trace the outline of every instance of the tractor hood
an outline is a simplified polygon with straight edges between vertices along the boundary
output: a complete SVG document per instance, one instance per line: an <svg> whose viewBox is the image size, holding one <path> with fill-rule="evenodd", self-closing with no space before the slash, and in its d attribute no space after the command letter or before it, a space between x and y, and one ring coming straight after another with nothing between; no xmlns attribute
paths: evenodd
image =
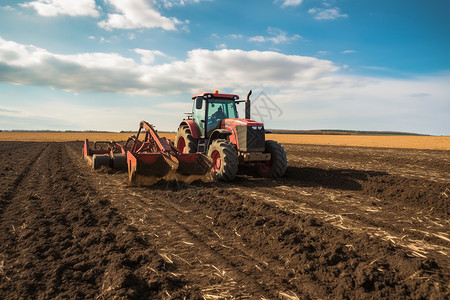
<svg viewBox="0 0 450 300"><path fill-rule="evenodd" d="M264 124L261 122L256 121L249 119L243 119L231 118L230 118L223 120L225 127L230 126L245 126L260 127L264 128Z"/></svg>
<svg viewBox="0 0 450 300"><path fill-rule="evenodd" d="M237 149L242 152L261 152L265 150L265 135L264 124L250 119L237 119L231 118L229 119L225 119L222 124L222 128L224 128L232 133L229 137L229 139L233 144L237 145Z"/></svg>

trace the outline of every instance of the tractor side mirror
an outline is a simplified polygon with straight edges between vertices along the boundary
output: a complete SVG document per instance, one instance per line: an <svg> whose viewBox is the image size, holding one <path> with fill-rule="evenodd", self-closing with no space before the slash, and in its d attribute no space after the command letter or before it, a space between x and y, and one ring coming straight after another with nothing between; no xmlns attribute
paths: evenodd
<svg viewBox="0 0 450 300"><path fill-rule="evenodd" d="M202 97L197 97L195 101L196 101L195 106L196 109L201 109L202 107L203 100Z"/></svg>

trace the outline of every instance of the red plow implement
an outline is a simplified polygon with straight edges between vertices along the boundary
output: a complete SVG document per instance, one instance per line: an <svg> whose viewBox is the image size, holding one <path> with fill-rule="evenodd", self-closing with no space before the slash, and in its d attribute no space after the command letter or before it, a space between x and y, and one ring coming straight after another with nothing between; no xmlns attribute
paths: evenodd
<svg viewBox="0 0 450 300"><path fill-rule="evenodd" d="M128 169L129 179L129 183L133 185L151 185L162 179L169 180L181 180L189 183L196 180L211 181L211 161L206 155L199 153L186 154L180 152L168 139L159 137L152 125L142 120L137 135L130 137L123 146L116 142L98 142L94 143L94 149L90 149L88 140L85 141L84 150L84 156L91 164L94 169L104 166L111 167L115 169ZM96 149L98 144L107 144L107 149ZM143 136L142 140L139 138Z"/></svg>

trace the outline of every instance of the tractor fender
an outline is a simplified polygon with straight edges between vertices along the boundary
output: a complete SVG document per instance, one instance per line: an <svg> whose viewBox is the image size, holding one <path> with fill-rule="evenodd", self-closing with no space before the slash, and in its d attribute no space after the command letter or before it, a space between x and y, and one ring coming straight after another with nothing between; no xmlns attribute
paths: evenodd
<svg viewBox="0 0 450 300"><path fill-rule="evenodd" d="M183 120L179 126L180 127L184 126L188 126L190 130L192 136L196 139L200 139L200 136L198 128L194 120Z"/></svg>
<svg viewBox="0 0 450 300"><path fill-rule="evenodd" d="M227 137L233 133L228 130L224 129L215 129L211 134L209 138L208 145L209 145L215 140L219 139L223 139L227 140Z"/></svg>

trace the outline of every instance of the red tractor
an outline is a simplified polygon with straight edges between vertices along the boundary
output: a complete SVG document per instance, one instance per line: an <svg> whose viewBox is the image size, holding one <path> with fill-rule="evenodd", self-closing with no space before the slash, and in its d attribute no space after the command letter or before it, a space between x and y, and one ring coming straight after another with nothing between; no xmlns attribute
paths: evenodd
<svg viewBox="0 0 450 300"><path fill-rule="evenodd" d="M251 90L248 94L246 100L239 100L239 95L227 94L219 94L217 90L215 93L200 93L192 96L193 104L192 112L179 126L175 141L175 146L181 153L203 153L212 159L212 172L215 179L230 181L234 179L238 171L239 164L253 164L257 166L258 173L263 177L278 178L285 174L287 167L287 159L285 150L280 144L272 140L265 140L265 133L264 124L250 119L250 100ZM236 104L245 102L245 119L239 119Z"/></svg>

